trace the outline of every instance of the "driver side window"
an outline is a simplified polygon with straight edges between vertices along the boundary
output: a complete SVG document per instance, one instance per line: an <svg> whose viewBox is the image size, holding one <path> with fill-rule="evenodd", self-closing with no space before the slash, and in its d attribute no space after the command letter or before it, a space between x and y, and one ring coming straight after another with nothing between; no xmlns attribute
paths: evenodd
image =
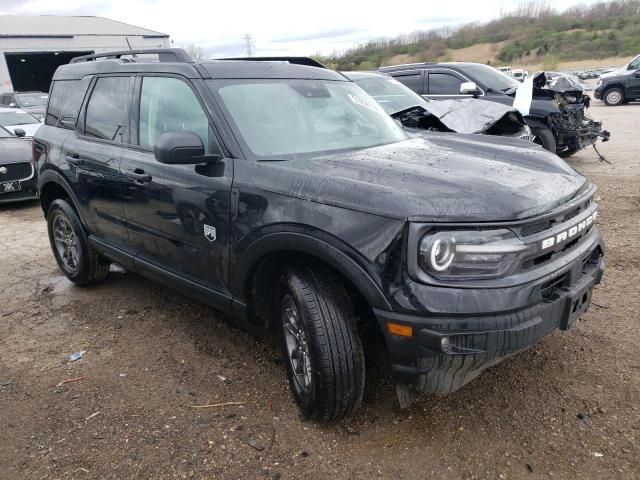
<svg viewBox="0 0 640 480"><path fill-rule="evenodd" d="M204 144L206 153L211 153L209 121L197 98L189 86L183 81L176 78L166 77L144 77L141 89L139 127L139 143L142 147L153 149L155 142L160 135L167 132L192 132L198 135Z"/></svg>

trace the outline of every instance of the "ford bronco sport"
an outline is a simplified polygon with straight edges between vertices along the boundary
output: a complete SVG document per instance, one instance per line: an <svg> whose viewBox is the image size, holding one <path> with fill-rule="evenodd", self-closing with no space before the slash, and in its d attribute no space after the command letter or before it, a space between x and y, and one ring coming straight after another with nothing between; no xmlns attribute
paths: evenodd
<svg viewBox="0 0 640 480"><path fill-rule="evenodd" d="M247 327L269 324L279 328L293 395L306 416L324 422L353 414L361 403L365 378L362 332L374 328L385 336L400 405L409 406L418 392L452 393L491 365L532 345L557 328L568 330L589 306L592 288L601 279L603 247L596 225L595 187L555 155L516 139L432 132L411 139L369 95L337 72L290 61L192 61L182 49L157 50L155 62L144 52L122 52L78 58L55 72L45 123L35 137L34 154L39 172L39 191L53 253L62 272L81 287L106 279L111 261L229 313Z"/></svg>

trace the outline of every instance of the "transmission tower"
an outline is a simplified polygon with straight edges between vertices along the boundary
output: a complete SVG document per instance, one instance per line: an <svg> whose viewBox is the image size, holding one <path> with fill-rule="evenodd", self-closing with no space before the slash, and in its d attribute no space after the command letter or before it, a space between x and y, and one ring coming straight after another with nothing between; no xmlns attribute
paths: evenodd
<svg viewBox="0 0 640 480"><path fill-rule="evenodd" d="M254 42L253 38L251 34L248 33L243 36L245 42L246 56L248 57L252 57L254 52Z"/></svg>

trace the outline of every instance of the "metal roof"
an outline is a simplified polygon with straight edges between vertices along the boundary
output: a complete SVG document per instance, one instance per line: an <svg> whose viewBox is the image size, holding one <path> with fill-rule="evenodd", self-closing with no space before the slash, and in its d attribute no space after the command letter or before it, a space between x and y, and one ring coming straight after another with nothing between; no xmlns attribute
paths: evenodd
<svg viewBox="0 0 640 480"><path fill-rule="evenodd" d="M66 16L44 15L35 16L21 15L0 15L0 37L66 36L81 35L126 36L145 36L168 37L166 34L138 27L102 17L88 16Z"/></svg>

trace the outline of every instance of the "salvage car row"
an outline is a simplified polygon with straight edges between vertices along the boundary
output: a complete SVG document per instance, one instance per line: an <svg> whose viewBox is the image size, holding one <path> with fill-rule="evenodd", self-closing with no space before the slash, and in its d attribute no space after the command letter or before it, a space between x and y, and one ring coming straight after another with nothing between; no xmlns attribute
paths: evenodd
<svg viewBox="0 0 640 480"><path fill-rule="evenodd" d="M80 287L106 280L112 263L195 298L226 313L247 329L274 328L280 339L292 393L304 415L323 423L354 414L361 403L365 380L364 342L369 332L378 332L386 341L399 405L409 407L420 392L451 393L505 357L522 351L556 329L569 330L589 306L592 289L602 278L604 247L596 225L595 186L555 155L528 140L527 117L508 105L476 99L469 81L458 87L472 98L439 104L414 94L385 74L349 73L358 84L310 60L194 61L181 49L162 49L155 63L133 51L79 57L55 71L45 122L34 135L33 159L53 256L64 276ZM582 107L584 99L551 89L544 97ZM497 112L484 120L463 115L486 103ZM430 72L418 67L423 88ZM484 83L474 86L492 94ZM515 101L506 87L501 94ZM476 136L457 131L489 133Z"/></svg>

